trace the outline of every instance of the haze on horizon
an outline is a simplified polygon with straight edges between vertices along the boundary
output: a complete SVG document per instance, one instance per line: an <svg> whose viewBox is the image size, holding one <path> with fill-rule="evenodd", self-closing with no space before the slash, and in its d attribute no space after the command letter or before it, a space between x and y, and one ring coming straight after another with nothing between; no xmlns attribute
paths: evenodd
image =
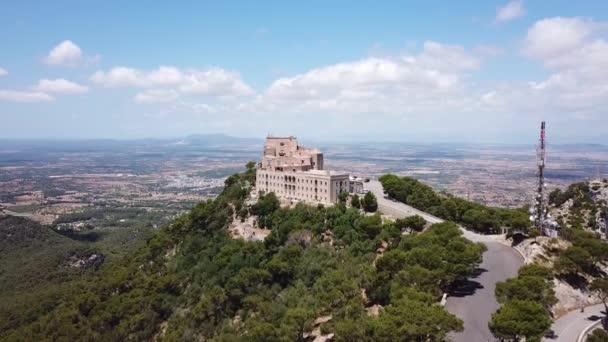
<svg viewBox="0 0 608 342"><path fill-rule="evenodd" d="M135 2L23 1L4 5L0 18L0 106L0 138L117 138L171 137L214 133L263 138L266 134L293 135L313 140L364 141L534 143L540 121L546 119L551 143L608 143L604 133L608 120L608 1L543 1L507 0L447 2L435 0L429 1L348 2L344 1L280 2L184 2L143 6Z"/></svg>

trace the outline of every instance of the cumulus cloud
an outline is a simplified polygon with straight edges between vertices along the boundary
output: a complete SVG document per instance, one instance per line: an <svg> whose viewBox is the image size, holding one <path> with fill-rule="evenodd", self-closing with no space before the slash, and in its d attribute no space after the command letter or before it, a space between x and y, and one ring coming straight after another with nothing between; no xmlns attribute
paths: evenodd
<svg viewBox="0 0 608 342"><path fill-rule="evenodd" d="M523 55L541 63L551 75L545 78L524 83L505 83L489 96L482 97L481 107L491 108L494 113L532 113L552 118L556 120L600 120L603 115L602 108L608 107L608 45L600 29L606 24L588 19L575 17L570 18L556 17L539 20L530 27L524 40L522 51Z"/></svg>
<svg viewBox="0 0 608 342"><path fill-rule="evenodd" d="M51 101L55 99L51 94L79 94L88 92L88 87L63 79L57 79L51 80L45 79L41 79L37 85L30 87L31 90L0 90L0 101L20 102L24 103L41 102Z"/></svg>
<svg viewBox="0 0 608 342"><path fill-rule="evenodd" d="M46 93L38 92L6 90L0 90L0 101L21 102L29 103L36 102L42 102L51 101L55 99Z"/></svg>
<svg viewBox="0 0 608 342"><path fill-rule="evenodd" d="M70 94L80 94L88 92L88 87L79 84L63 79L47 80L49 79L41 79L38 83L34 88L36 90L45 93Z"/></svg>
<svg viewBox="0 0 608 342"><path fill-rule="evenodd" d="M189 93L210 96L244 96L254 94L253 90L243 81L238 73L217 67L211 68L205 70L189 69L184 70L171 66L161 66L157 69L148 71L125 67L117 67L113 68L108 71L97 71L91 77L91 81L101 86L108 87L128 87L149 88L163 86L172 86L178 91L185 93Z"/></svg>
<svg viewBox="0 0 608 342"><path fill-rule="evenodd" d="M555 17L545 19L538 21L528 30L523 49L524 53L530 57L542 59L555 58L560 56L582 46L591 34L599 25L591 20L577 17L571 18Z"/></svg>
<svg viewBox="0 0 608 342"><path fill-rule="evenodd" d="M100 60L100 55L90 56L85 56L82 51L81 48L70 40L66 40L53 47L43 60L47 65L58 66L72 66L93 64Z"/></svg>
<svg viewBox="0 0 608 342"><path fill-rule="evenodd" d="M167 103L175 101L179 96L175 90L168 89L149 89L151 90L146 90L135 95L134 100L135 102L143 104L163 103Z"/></svg>
<svg viewBox="0 0 608 342"><path fill-rule="evenodd" d="M303 73L277 79L266 90L250 102L240 103L235 110L248 113L282 114L272 120L284 118L289 122L306 117L322 118L327 124L327 134L344 124L343 120L355 121L366 127L359 131L378 129L392 130L379 123L392 122L395 126L415 124L421 131L439 122L455 129L465 129L467 122L476 122L505 128L518 122L548 119L556 125L559 121L566 130L580 120L601 119L601 108L608 106L608 43L594 36L599 32L594 31L585 35L570 49L537 49L543 53L524 54L539 61L551 72L551 76L545 79L522 82L511 81L505 82L480 81L472 76L480 69L483 59L500 53L500 49L475 48L469 51L463 47L432 42L425 42L420 53L401 56L372 57L315 68ZM537 23L530 27L530 37L535 37L537 28L545 26Z"/></svg>
<svg viewBox="0 0 608 342"><path fill-rule="evenodd" d="M203 71L193 70L186 73L180 88L181 92L218 96L241 96L252 95L253 91L246 83L242 81L238 73L229 71L219 68L213 68Z"/></svg>
<svg viewBox="0 0 608 342"><path fill-rule="evenodd" d="M356 61L341 63L314 69L302 74L279 79L273 82L264 94L264 101L295 101L324 109L335 109L342 108L361 109L379 100L394 97L413 100L417 103L424 101L440 93L447 93L455 91L461 83L462 77L468 72L479 68L480 60L460 46L448 45L426 41L420 54L394 57L372 57Z"/></svg>
<svg viewBox="0 0 608 342"><path fill-rule="evenodd" d="M8 74L8 71L7 70L0 67L0 76L4 76Z"/></svg>
<svg viewBox="0 0 608 342"><path fill-rule="evenodd" d="M498 9L495 20L498 22L505 22L510 21L519 17L523 16L525 13L522 0L514 0L509 2L504 6Z"/></svg>
<svg viewBox="0 0 608 342"><path fill-rule="evenodd" d="M433 131L439 121L446 130L464 128L475 122L503 128L513 123L544 117L552 121L596 117L601 114L598 108L608 107L608 44L601 36L603 24L589 19L556 17L540 20L532 25L522 39L522 55L537 61L549 71L549 77L519 82L512 81L499 83L472 77L481 67L483 60L500 54L504 51L497 46L481 45L468 49L461 46L425 41L418 52L401 55L383 55L316 67L298 74L277 78L266 88L256 92L236 72L217 67L202 69L187 69L164 65L154 69L139 69L121 66L95 72L90 78L91 82L102 87L126 87L138 89L132 100L140 104L164 104L160 108L165 111L195 116L202 122L211 117L220 121L227 117L236 125L258 125L261 131L270 119L275 127L292 127L302 121L323 119L325 124L317 129L324 134L332 134L348 120L360 123L347 126L358 134L368 129L391 130L393 135L399 135L401 128L415 124L418 135ZM39 84L36 88L42 96L57 93ZM394 126L386 127L386 122L393 122Z"/></svg>
<svg viewBox="0 0 608 342"><path fill-rule="evenodd" d="M78 46L69 40L65 40L56 46L49 52L44 61L50 65L64 65L73 64L79 62L82 57L82 52L79 46Z"/></svg>
<svg viewBox="0 0 608 342"><path fill-rule="evenodd" d="M599 84L608 85L606 78L608 74L608 44L604 38L596 36L597 30L605 24L582 18L567 18L557 17L542 20L535 23L528 31L523 50L525 55L541 61L545 67L556 72L550 78L533 86L537 89L544 89L560 84L565 86L569 82L577 81L572 86L582 85L586 81L595 80L586 87L593 87Z"/></svg>
<svg viewBox="0 0 608 342"><path fill-rule="evenodd" d="M143 71L132 68L119 66L113 68L108 71L97 71L92 75L91 80L97 84L106 87L152 87L162 85L172 85L179 84L183 77L182 71L174 67L162 66L155 70L149 71Z"/></svg>

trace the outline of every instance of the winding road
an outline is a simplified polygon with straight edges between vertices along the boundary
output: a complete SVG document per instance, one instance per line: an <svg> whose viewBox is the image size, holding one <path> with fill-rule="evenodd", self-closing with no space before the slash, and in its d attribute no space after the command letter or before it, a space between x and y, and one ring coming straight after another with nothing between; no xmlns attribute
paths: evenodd
<svg viewBox="0 0 608 342"><path fill-rule="evenodd" d="M554 331L556 338L546 338L542 341L549 342L576 342L580 334L588 327L599 320L604 316L604 304L598 304L585 308L584 312L580 312L580 310L574 310L561 317L554 322L551 328Z"/></svg>
<svg viewBox="0 0 608 342"><path fill-rule="evenodd" d="M475 275L458 286L455 292L447 299L446 309L464 321L464 331L449 335L454 342L493 341L497 340L489 330L488 325L491 315L499 306L494 295L495 283L516 276L518 270L524 263L523 257L512 248L496 240L496 236L481 235L461 228L466 238L475 242L481 242L487 246L487 250L483 255L483 261ZM365 187L371 191L377 197L379 209L383 213L399 217L419 215L429 222L434 223L439 223L443 220L402 203L385 198L381 182L374 180L370 180Z"/></svg>

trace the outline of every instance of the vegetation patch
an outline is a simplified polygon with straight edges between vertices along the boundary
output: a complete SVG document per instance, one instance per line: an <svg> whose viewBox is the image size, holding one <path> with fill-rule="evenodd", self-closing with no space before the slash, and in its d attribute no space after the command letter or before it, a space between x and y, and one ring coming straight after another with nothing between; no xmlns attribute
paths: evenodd
<svg viewBox="0 0 608 342"><path fill-rule="evenodd" d="M450 223L436 224L417 234L420 221L402 223L413 232L405 237L394 223L383 223L379 215L366 215L342 203L332 207L315 207L299 204L292 208L278 208L272 194L263 195L256 204L250 206L245 203L256 173L249 167L246 172L228 177L224 191L215 199L199 203L192 211L159 230L137 251L103 267L99 271L72 284L57 294L58 305L40 311L29 321L14 322L1 330L0 338L36 340L150 340L275 341L302 341L318 324L323 333L334 333L335 341L437 341L446 339L448 332L462 330L462 321L445 311L437 302L454 281L469 276L479 265L484 248L463 238L457 225ZM253 212L264 217L263 225L272 231L262 243L231 238L227 230L234 214L241 212L244 217ZM387 251L376 260L376 248L386 245ZM366 308L380 308L377 317L369 316ZM332 234L334 243L328 244L323 237Z"/></svg>
<svg viewBox="0 0 608 342"><path fill-rule="evenodd" d="M470 229L481 233L492 234L501 233L504 227L511 231L520 231L527 232L530 228L529 215L526 208L512 209L489 207L447 194L438 194L429 186L411 177L399 177L390 173L379 178L387 195L391 198L448 221L456 222Z"/></svg>

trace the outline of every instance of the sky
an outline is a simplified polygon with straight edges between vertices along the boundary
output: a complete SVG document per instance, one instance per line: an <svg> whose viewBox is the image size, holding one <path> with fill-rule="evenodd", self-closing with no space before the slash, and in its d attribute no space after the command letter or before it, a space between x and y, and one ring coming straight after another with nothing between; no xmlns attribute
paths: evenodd
<svg viewBox="0 0 608 342"><path fill-rule="evenodd" d="M548 139L554 143L608 143L608 37L608 1L535 0L493 1L172 1L21 1L3 1L0 23L0 138L108 138L121 139L178 137L193 134L223 133L237 136L296 135L303 138L330 141L369 141L535 143L541 119L547 121Z"/></svg>

